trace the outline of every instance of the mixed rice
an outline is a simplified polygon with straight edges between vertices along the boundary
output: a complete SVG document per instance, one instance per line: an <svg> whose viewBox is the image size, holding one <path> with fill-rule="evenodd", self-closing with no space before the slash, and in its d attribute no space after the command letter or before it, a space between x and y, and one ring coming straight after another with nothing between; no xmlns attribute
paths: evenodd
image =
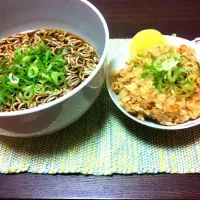
<svg viewBox="0 0 200 200"><path fill-rule="evenodd" d="M116 72L112 75L111 86L113 91L118 95L121 106L129 113L137 116L138 119L143 120L146 118L151 118L164 125L174 125L186 122L190 119L197 119L200 115L200 66L196 58L196 54L194 49L190 48L185 45L181 45L180 47L167 46L161 47L158 46L148 51L142 55L135 55L126 63L127 67Z"/></svg>

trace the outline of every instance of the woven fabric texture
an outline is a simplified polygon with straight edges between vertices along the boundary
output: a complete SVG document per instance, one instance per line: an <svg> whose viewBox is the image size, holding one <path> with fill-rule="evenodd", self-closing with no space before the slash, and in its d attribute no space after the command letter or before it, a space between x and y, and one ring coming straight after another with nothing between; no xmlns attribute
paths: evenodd
<svg viewBox="0 0 200 200"><path fill-rule="evenodd" d="M15 173L27 171L34 173L47 173L51 174L60 173L77 173L99 175L109 175L115 173L127 174L134 173L157 173L161 172L172 173L200 173L200 130L198 126L190 129L178 131L165 131L148 128L133 121L120 112L111 100L108 94L105 84L99 97L88 112L76 122L70 126L56 133L50 135L34 138L11 138L3 136L0 137L0 173ZM114 54L127 40L123 39L114 39L110 41L110 45L107 62L112 58Z"/></svg>

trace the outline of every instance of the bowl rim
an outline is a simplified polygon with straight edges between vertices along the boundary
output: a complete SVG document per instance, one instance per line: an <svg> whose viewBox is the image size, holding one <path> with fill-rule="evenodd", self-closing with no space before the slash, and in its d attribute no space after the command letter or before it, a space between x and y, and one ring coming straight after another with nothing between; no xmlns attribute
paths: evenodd
<svg viewBox="0 0 200 200"><path fill-rule="evenodd" d="M154 122L154 120L151 121L153 121L152 123L148 123L144 120L145 121L140 120L136 117L135 116L130 114L118 103L117 103L115 98L112 93L114 93L111 88L110 85L110 80L109 73L107 73L108 69L106 67L106 84L108 92L111 98L114 103L126 116L135 121L141 124L152 128L164 130L177 130L190 128L192 127L200 124L200 117L196 119L193 120L191 119L188 121L181 124L174 125L170 126L159 124L158 122ZM130 43L130 41L124 45L115 55L107 67L109 67L112 63L113 61L120 52L123 52L124 49L129 47ZM182 40L186 42L191 44L191 46L194 46L198 48L200 47L193 41L188 40L184 38L178 37L176 37L177 39ZM175 39L174 38L173 36L169 35L165 35L165 37L171 40ZM194 122L190 124L186 124L190 122Z"/></svg>
<svg viewBox="0 0 200 200"><path fill-rule="evenodd" d="M86 0L79 0L93 10L99 18L102 24L104 29L105 39L105 45L103 51L103 53L98 64L94 70L92 72L88 78L77 87L73 89L73 90L61 97L51 102L46 103L37 107L31 108L25 110L6 112L0 112L0 117L4 117L17 116L29 114L44 110L56 105L66 100L71 97L77 93L91 81L102 67L106 57L108 51L109 39L109 32L107 24L105 20L105 19L101 13L93 4Z"/></svg>

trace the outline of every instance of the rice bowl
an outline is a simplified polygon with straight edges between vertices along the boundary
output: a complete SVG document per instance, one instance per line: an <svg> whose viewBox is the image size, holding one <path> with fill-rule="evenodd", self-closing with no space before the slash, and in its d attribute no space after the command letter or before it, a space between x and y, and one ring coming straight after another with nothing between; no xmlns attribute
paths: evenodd
<svg viewBox="0 0 200 200"><path fill-rule="evenodd" d="M146 125L151 127L165 129L178 129L187 128L199 124L200 120L198 118L200 114L199 109L200 108L199 101L199 97L196 96L196 103L193 102L194 99L189 102L187 99L185 104L184 98L177 98L158 91L155 87L152 77L147 78L141 77L141 73L147 74L147 70L145 73L141 67L135 67L132 73L130 65L129 67L125 66L125 62L127 61L129 56L128 48L129 44L121 50L111 62L109 68L107 68L107 84L109 93L112 99L121 111L134 120L138 122ZM187 46L195 49L197 59L199 59L199 46L187 40L180 38L176 38L176 40L171 36L165 36L168 40L170 45L174 44L173 45L177 47L181 45L187 45ZM128 80L132 80L132 82L128 82ZM188 107L190 107L190 111L188 111Z"/></svg>

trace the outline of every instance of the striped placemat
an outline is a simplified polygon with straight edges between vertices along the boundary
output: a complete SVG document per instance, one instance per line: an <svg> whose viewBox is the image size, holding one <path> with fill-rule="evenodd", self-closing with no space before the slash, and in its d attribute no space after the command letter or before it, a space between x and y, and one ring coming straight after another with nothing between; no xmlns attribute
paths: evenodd
<svg viewBox="0 0 200 200"><path fill-rule="evenodd" d="M132 173L157 173L161 172L172 173L199 173L200 169L200 127L195 127L190 129L178 131L165 131L148 128L132 121L118 110L109 97L105 84L104 85L101 94L88 112L76 122L70 126L54 134L35 138L11 138L0 135L0 173L15 173L27 171L34 173L47 173L51 174L60 173L78 173L100 175L107 175L115 173L129 174ZM108 62L113 56L113 52L116 52L128 40L124 39L114 39L110 41L109 53L107 58Z"/></svg>

